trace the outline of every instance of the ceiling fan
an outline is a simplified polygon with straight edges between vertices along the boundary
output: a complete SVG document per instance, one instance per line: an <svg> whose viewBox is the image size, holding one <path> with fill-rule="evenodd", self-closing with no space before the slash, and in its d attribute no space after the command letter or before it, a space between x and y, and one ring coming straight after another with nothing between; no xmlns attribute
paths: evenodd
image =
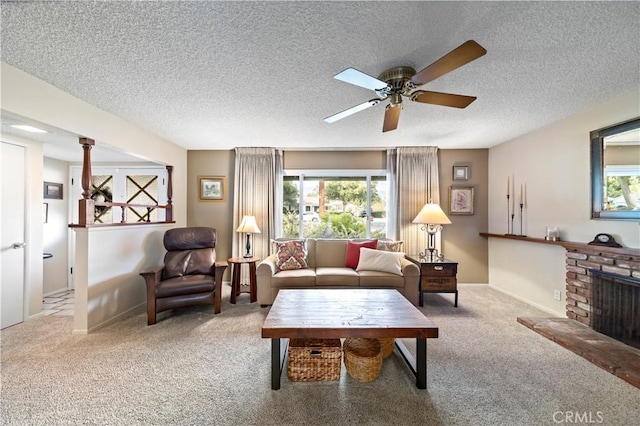
<svg viewBox="0 0 640 426"><path fill-rule="evenodd" d="M387 99L391 99L385 110L383 133L397 128L400 112L402 108L402 97L408 97L411 101L459 108L465 108L474 101L476 97L429 91L415 89L448 73L486 54L486 50L473 40L469 40L417 73L413 68L405 66L395 67L385 71L376 78L366 74L353 68L349 68L334 76L335 79L375 91L378 97L325 118L324 122L331 123L378 104Z"/></svg>

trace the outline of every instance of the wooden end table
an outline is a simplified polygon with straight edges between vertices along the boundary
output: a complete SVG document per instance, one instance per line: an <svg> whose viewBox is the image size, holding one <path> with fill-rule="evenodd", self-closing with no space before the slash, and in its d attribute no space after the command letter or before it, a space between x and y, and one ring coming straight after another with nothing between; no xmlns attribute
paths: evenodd
<svg viewBox="0 0 640 426"><path fill-rule="evenodd" d="M232 271L232 286L230 304L236 304L236 298L241 294L241 269L243 264L247 264L249 267L249 284L250 304L257 301L256 263L262 260L258 257L254 256L252 257L232 257L228 259L228 263L231 265Z"/></svg>
<svg viewBox="0 0 640 426"><path fill-rule="evenodd" d="M454 307L458 307L457 270L457 262L445 259L441 261L432 261L417 255L405 255L407 259L417 265L420 269L419 298L419 306L423 307L423 293L455 293Z"/></svg>

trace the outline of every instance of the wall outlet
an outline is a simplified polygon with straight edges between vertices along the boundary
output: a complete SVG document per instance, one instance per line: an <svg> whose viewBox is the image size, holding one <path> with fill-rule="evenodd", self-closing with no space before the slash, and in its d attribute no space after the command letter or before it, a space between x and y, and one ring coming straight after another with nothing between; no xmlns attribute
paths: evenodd
<svg viewBox="0 0 640 426"><path fill-rule="evenodd" d="M554 289L554 299L560 301L561 299L561 290L556 289L555 291Z"/></svg>

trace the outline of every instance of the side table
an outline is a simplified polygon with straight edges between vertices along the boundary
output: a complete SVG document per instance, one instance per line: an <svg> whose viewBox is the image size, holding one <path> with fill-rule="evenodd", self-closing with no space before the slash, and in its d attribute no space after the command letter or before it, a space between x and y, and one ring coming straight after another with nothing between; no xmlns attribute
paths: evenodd
<svg viewBox="0 0 640 426"><path fill-rule="evenodd" d="M423 307L423 293L455 293L454 307L458 307L457 272L457 262L445 259L441 261L431 261L416 255L405 255L407 259L417 265L420 269L419 298L419 306Z"/></svg>
<svg viewBox="0 0 640 426"><path fill-rule="evenodd" d="M249 258L241 257L232 257L228 259L228 263L232 266L232 286L230 303L235 304L237 296L239 296L241 292L241 281L240 283L241 269L243 264L248 264L249 268L249 285L250 303L257 302L256 266L257 262L261 260L259 257L254 256Z"/></svg>

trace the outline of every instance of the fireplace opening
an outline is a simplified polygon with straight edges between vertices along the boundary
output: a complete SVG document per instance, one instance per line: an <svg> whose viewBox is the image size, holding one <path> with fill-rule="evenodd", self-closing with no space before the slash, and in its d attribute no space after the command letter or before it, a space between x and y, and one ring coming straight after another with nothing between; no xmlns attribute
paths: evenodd
<svg viewBox="0 0 640 426"><path fill-rule="evenodd" d="M640 348L640 279L591 269L592 281L592 301L590 327L597 331L636 348Z"/></svg>

